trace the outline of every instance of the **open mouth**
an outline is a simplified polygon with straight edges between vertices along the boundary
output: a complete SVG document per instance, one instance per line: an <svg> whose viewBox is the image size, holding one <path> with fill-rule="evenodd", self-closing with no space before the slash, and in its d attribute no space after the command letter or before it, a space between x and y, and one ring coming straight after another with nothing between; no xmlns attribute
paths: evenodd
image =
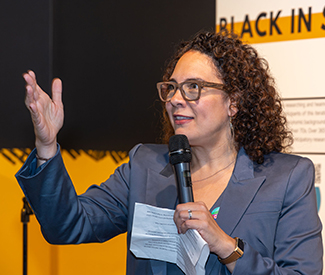
<svg viewBox="0 0 325 275"><path fill-rule="evenodd" d="M178 115L174 116L174 119L177 120L188 120L193 119L193 117L179 116Z"/></svg>
<svg viewBox="0 0 325 275"><path fill-rule="evenodd" d="M193 117L186 116L180 115L174 115L174 118L175 124L179 124L178 125L187 123L193 119Z"/></svg>

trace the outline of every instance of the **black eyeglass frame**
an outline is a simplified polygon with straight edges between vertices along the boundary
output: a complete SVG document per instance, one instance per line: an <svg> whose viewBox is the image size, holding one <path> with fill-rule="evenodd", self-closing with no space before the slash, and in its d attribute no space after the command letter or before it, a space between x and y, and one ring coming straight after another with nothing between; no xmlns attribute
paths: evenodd
<svg viewBox="0 0 325 275"><path fill-rule="evenodd" d="M165 103L170 101L177 91L179 89L183 97L186 101L195 101L199 99L201 95L201 91L203 87L208 87L215 88L221 90L224 88L224 85L220 83L216 83L203 81L196 80L192 80L190 81L186 81L181 83L173 82L174 81L159 82L156 84L160 100ZM183 89L183 85L185 85L186 84L197 84L198 86L198 94L196 98L192 99L191 99L187 97L185 92ZM174 90L173 95L169 98L171 99L165 100L163 99L161 93L161 87L163 84L172 85L174 86Z"/></svg>

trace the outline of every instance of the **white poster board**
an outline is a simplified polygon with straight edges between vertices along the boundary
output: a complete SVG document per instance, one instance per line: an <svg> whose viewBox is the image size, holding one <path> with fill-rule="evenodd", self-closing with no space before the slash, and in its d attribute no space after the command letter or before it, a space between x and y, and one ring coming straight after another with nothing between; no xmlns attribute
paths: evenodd
<svg viewBox="0 0 325 275"><path fill-rule="evenodd" d="M316 170L315 186L317 195L319 214L325 226L325 208L324 203L325 191L324 187L325 163L325 2L318 0L291 0L287 1L279 0L270 1L266 0L216 0L216 30L218 31L222 28L233 29L237 34L241 35L243 40L254 46L258 51L269 63L271 72L276 82L278 90L283 99L284 110L287 116L288 124L294 135L294 144L292 148L293 153L308 157L314 162ZM325 236L323 231L323 242Z"/></svg>

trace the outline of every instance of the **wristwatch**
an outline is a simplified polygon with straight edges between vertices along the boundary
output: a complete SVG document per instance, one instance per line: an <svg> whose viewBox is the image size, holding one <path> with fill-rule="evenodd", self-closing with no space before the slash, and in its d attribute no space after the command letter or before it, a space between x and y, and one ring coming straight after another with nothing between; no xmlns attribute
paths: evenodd
<svg viewBox="0 0 325 275"><path fill-rule="evenodd" d="M236 240L236 246L233 252L227 257L223 259L218 256L220 263L224 264L228 264L235 261L241 257L243 256L244 252L244 244L242 240L237 237L233 238Z"/></svg>

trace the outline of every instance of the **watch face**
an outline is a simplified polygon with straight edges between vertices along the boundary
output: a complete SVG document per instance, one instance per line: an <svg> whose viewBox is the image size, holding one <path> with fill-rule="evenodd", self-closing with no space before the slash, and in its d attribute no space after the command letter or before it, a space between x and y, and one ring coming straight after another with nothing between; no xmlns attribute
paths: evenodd
<svg viewBox="0 0 325 275"><path fill-rule="evenodd" d="M238 246L244 253L244 244L242 240L240 239L238 239Z"/></svg>

